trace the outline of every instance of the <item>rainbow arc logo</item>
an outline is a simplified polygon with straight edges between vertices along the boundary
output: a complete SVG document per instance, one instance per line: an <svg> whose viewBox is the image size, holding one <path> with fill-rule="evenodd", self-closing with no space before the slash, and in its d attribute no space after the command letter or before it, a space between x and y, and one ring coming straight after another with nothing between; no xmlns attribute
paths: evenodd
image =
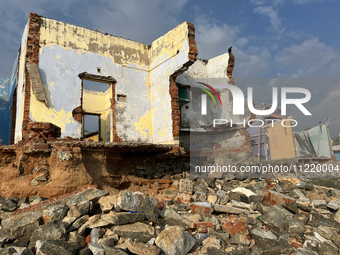
<svg viewBox="0 0 340 255"><path fill-rule="evenodd" d="M205 92L211 97L215 104L216 107L217 105L216 101L215 99L211 92L208 89L209 89L214 93L217 97L222 107L222 102L220 97L215 89L211 86L205 83L199 82L198 83L206 87L209 88L207 89L205 88L197 87ZM201 97L202 105L201 109L201 113L202 115L206 115L207 113L207 106L206 108L207 102L207 96L206 94L202 94Z"/></svg>
<svg viewBox="0 0 340 255"><path fill-rule="evenodd" d="M219 101L222 107L222 102L220 97L215 89L211 86L205 83L199 82L198 83L200 84L207 87L208 88L216 95L219 100ZM217 105L216 101L214 97L211 93L211 92L204 88L198 87L200 89L204 91L211 97L215 104L216 107Z"/></svg>

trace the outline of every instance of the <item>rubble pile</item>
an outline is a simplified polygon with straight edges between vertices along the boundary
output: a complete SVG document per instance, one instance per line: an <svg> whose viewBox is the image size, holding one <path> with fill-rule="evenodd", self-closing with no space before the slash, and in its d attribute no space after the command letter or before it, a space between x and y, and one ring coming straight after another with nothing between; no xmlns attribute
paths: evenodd
<svg viewBox="0 0 340 255"><path fill-rule="evenodd" d="M129 189L122 190L119 194L112 195L107 191L92 187L52 200L36 196L22 198L14 197L8 198L0 197L1 220L0 239L0 254L44 255L91 254L136 254L145 255L172 254L176 255L193 254L271 255L280 254L310 255L319 254L339 254L340 240L340 190L336 189L336 180L329 179L322 182L323 186L319 186L311 181L303 182L298 179L269 179L265 180L253 179L172 179L162 184L153 179L139 184L148 186L152 191L150 197L141 192Z"/></svg>

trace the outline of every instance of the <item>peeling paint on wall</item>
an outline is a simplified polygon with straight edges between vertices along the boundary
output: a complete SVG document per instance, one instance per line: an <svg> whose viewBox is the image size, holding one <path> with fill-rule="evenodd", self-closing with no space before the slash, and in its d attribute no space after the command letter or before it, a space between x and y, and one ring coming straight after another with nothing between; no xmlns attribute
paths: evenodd
<svg viewBox="0 0 340 255"><path fill-rule="evenodd" d="M111 141L118 136L122 141L135 142L159 143L174 142L171 98L169 92L169 84L170 76L182 69L190 60L189 55L190 49L189 44L189 23L184 22L155 41L151 46L96 31L41 17L39 29L39 39L40 45L38 61L39 65L39 73L46 94L47 104L45 105L37 100L34 96L30 97L29 112L30 121L37 122L49 122L61 128L61 137L69 136L75 138L82 138L82 124L79 120L83 112L101 113L101 132L104 136L104 140ZM82 95L82 82L78 75L85 72L89 74L98 75L98 67L100 71L100 75L113 77L116 81L111 97L106 96L101 100L85 91ZM23 114L23 91L18 91L18 104L16 130L16 143L23 138L21 133ZM72 112L82 106L82 100L96 102L105 101L105 105L97 109L101 103L84 104L75 120ZM20 85L24 85L25 57L20 62ZM22 43L22 56L25 56L27 41L27 27L26 27ZM126 95L126 100L122 102L117 102L117 94ZM31 87L30 93L34 92Z"/></svg>
<svg viewBox="0 0 340 255"><path fill-rule="evenodd" d="M27 23L25 27L21 42L21 48L19 64L19 75L17 87L17 104L16 115L15 136L15 143L19 142L22 138L22 127L24 115L24 105L25 83L26 77L25 73L25 69L27 45L28 23Z"/></svg>

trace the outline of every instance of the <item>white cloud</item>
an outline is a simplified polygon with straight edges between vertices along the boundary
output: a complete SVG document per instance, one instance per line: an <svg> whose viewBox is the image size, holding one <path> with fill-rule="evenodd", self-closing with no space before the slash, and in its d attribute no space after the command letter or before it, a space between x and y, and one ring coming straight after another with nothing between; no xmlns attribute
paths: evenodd
<svg viewBox="0 0 340 255"><path fill-rule="evenodd" d="M295 4L302 5L311 3L316 2L322 2L325 0L293 0L294 5Z"/></svg>
<svg viewBox="0 0 340 255"><path fill-rule="evenodd" d="M285 30L282 28L281 19L280 17L279 19L278 13L277 11L272 8L274 7L266 6L259 6L254 9L254 13L266 15L268 18L269 16L270 23L275 32L281 33Z"/></svg>
<svg viewBox="0 0 340 255"><path fill-rule="evenodd" d="M338 68L340 61L340 52L336 50L332 47L328 46L321 42L316 37L311 39L306 40L300 44L291 46L283 49L275 56L276 65L279 70L284 70L289 73L293 77L339 77Z"/></svg>

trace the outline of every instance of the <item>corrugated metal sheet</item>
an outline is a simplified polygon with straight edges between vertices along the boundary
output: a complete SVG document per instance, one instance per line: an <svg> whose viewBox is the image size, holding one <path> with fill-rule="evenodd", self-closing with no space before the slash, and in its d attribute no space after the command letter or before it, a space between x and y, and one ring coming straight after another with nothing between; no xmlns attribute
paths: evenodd
<svg viewBox="0 0 340 255"><path fill-rule="evenodd" d="M326 125L325 125L315 127L306 131L294 132L294 140L297 158L305 158L320 157L331 158L331 153ZM319 154L319 147L321 152ZM319 139L320 141L320 147L319 145Z"/></svg>

